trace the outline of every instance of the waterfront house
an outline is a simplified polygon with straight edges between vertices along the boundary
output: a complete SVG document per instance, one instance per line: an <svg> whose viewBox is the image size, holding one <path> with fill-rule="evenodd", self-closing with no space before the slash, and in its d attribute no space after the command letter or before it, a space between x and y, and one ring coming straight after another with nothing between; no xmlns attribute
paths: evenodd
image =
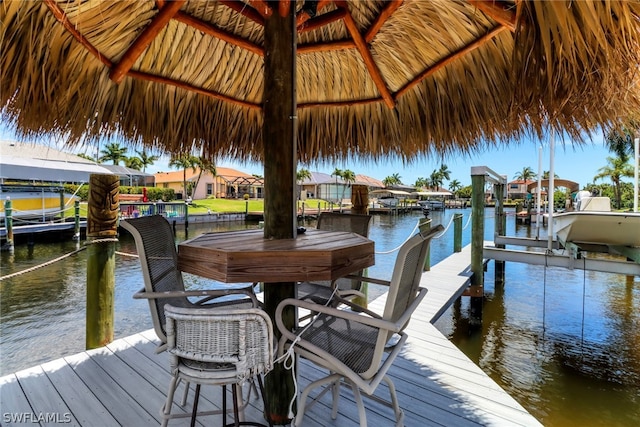
<svg viewBox="0 0 640 427"><path fill-rule="evenodd" d="M168 172L160 172L155 174L156 187L175 189L174 190L179 199L184 197L184 181L186 178L187 186L190 190L189 193L193 199L204 199L209 197L224 198L239 198L247 194L252 198L262 198L264 193L264 179L234 169L223 167L216 167L216 174L214 177L209 171L201 171L196 167L183 170Z"/></svg>
<svg viewBox="0 0 640 427"><path fill-rule="evenodd" d="M527 188L529 184L536 182L537 181L529 180L517 179L512 181L508 182L506 192L507 190L507 199L526 199L528 192Z"/></svg>

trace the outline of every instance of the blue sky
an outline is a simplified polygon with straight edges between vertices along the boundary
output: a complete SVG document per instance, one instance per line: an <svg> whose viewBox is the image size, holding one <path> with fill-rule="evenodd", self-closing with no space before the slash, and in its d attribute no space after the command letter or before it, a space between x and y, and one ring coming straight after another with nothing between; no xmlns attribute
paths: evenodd
<svg viewBox="0 0 640 427"><path fill-rule="evenodd" d="M335 168L349 169L356 173L370 176L380 180L395 173L399 174L403 183L411 186L419 177L426 178L444 162L451 172L451 178L456 179L464 185L471 184L470 172L471 166L487 166L500 175L505 175L511 181L517 173L527 166L538 172L539 147L543 146L542 171L550 170L549 140L528 140L502 148L491 149L480 153L468 155L450 155L443 160L438 158L420 159L406 165L396 159L381 160L376 163L356 160L337 164L331 163L300 165L311 170L331 174ZM578 182L581 187L592 182L599 169L607 164L606 157L612 154L603 147L603 138L600 134L582 144L574 144L569 140L556 137L555 146L554 170L557 176ZM262 165L221 160L217 162L218 166L229 167L253 174L264 175ZM164 157L146 170L151 173L175 170L168 167L168 158ZM4 125L0 125L0 140L18 140L11 130ZM63 150L62 144L51 141L36 141Z"/></svg>

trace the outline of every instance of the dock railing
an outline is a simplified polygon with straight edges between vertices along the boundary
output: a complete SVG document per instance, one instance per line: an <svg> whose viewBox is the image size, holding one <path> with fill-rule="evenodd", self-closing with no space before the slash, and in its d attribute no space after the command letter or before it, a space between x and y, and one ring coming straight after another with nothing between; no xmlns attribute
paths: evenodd
<svg viewBox="0 0 640 427"><path fill-rule="evenodd" d="M161 215L169 219L186 219L188 216L188 204L184 202L125 202L120 204L120 218L134 218L144 216Z"/></svg>

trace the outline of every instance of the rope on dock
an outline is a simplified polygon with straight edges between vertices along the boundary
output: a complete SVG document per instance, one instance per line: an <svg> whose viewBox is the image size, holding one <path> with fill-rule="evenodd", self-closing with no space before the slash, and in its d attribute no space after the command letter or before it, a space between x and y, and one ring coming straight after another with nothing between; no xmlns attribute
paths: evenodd
<svg viewBox="0 0 640 427"><path fill-rule="evenodd" d="M463 230L467 229L471 222L472 214L471 212L468 218L467 223L464 225Z"/></svg>
<svg viewBox="0 0 640 427"><path fill-rule="evenodd" d="M415 226L409 234L409 235L400 245L393 249L388 251L375 251L375 254L381 254L379 255L389 254L399 250L401 246L409 240L414 234L414 233L418 228L420 224L419 220Z"/></svg>
<svg viewBox="0 0 640 427"><path fill-rule="evenodd" d="M439 234L433 237L433 239L437 239L443 236L448 230L453 222L454 218L454 216L451 216L449 222L443 231Z"/></svg>
<svg viewBox="0 0 640 427"><path fill-rule="evenodd" d="M86 249L88 244L94 244L110 242L117 241L117 239L109 238L104 239L97 239L92 241L86 242L84 246L76 250L64 255L27 269L0 277L0 281L13 278L14 277L31 272L55 263L80 252ZM119 255L138 258L139 256L136 254L129 253L117 251L115 253Z"/></svg>
<svg viewBox="0 0 640 427"><path fill-rule="evenodd" d="M72 252L39 265L18 272L3 276L0 276L0 281L18 276L24 274L28 273L62 260L70 256L80 252L86 249L86 246L84 246Z"/></svg>
<svg viewBox="0 0 640 427"><path fill-rule="evenodd" d="M138 258L139 258L139 255L131 253L116 251L115 254L123 256Z"/></svg>

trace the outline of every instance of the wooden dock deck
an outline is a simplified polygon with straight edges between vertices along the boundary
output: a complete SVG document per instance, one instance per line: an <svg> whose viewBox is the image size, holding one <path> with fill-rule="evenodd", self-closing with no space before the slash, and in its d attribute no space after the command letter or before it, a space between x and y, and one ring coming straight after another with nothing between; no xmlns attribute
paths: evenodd
<svg viewBox="0 0 640 427"><path fill-rule="evenodd" d="M105 347L76 354L0 378L0 406L2 410L1 425L29 425L138 426L157 425L160 421L159 411L164 401L170 378L166 353L155 354L156 340L153 330L117 340ZM467 268L469 247L445 260L423 275L422 284L431 290L412 318L408 328L409 340L390 372L397 389L401 407L405 412L405 426L538 426L542 425L438 331L432 323L466 286L468 278ZM358 425L358 416L352 393L343 387L337 420L331 420L329 393L305 416L305 426L339 426ZM365 397L368 425L387 426L394 423L392 410ZM304 386L321 375L321 370L301 359L298 375L299 387ZM201 409L215 409L220 403L220 387L203 387ZM261 407L252 406L245 411L248 419L261 419ZM198 425L219 424L220 417L198 417ZM371 303L370 308L379 311L384 303L384 295ZM187 425L188 418L170 421L170 426ZM381 385L375 395L388 396L386 386ZM176 393L176 400L180 399L182 393ZM260 401L254 399L252 405Z"/></svg>

